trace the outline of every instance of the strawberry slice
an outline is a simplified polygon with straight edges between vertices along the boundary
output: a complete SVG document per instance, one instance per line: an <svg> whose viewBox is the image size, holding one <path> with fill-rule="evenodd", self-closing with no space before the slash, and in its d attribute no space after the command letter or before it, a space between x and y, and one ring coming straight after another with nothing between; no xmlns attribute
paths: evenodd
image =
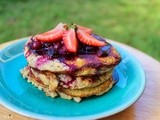
<svg viewBox="0 0 160 120"><path fill-rule="evenodd" d="M64 32L62 39L63 39L65 47L66 47L68 51L73 52L77 52L78 44L78 42L76 36L75 30L72 28Z"/></svg>
<svg viewBox="0 0 160 120"><path fill-rule="evenodd" d="M56 33L54 32L58 29L64 28L63 27L67 24L59 23L55 28L44 33L41 34L46 35L53 33Z"/></svg>
<svg viewBox="0 0 160 120"><path fill-rule="evenodd" d="M39 34L35 36L36 39L44 42L53 42L61 39L62 38L63 30L59 29L57 31L56 29L53 33L45 35L46 34Z"/></svg>
<svg viewBox="0 0 160 120"><path fill-rule="evenodd" d="M61 40L63 33L65 30L64 25L66 24L59 23L55 28L51 30L41 34L36 35L35 38L38 40L45 42L53 42L59 40Z"/></svg>
<svg viewBox="0 0 160 120"><path fill-rule="evenodd" d="M83 26L77 25L77 27L78 29L83 31L89 34L91 34L93 30L89 28Z"/></svg>
<svg viewBox="0 0 160 120"><path fill-rule="evenodd" d="M93 37L89 34L81 30L77 30L77 35L80 41L85 44L93 46L104 46L107 44L104 42L100 41Z"/></svg>

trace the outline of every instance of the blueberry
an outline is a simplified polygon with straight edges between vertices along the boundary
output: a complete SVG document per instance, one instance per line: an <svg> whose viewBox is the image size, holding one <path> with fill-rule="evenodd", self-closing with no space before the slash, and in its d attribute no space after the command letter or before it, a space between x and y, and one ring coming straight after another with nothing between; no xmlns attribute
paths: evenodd
<svg viewBox="0 0 160 120"><path fill-rule="evenodd" d="M86 48L86 52L91 53L95 53L98 49L98 47L93 46L95 47L87 46Z"/></svg>
<svg viewBox="0 0 160 120"><path fill-rule="evenodd" d="M32 49L32 43L30 42L26 44L28 45L27 46L31 49Z"/></svg>
<svg viewBox="0 0 160 120"><path fill-rule="evenodd" d="M111 47L111 45L109 44L100 48L102 51L106 51L109 52Z"/></svg>
<svg viewBox="0 0 160 120"><path fill-rule="evenodd" d="M97 51L97 56L102 57L108 56L110 52L111 45L109 43L109 45L101 47L100 48L98 52Z"/></svg>
<svg viewBox="0 0 160 120"><path fill-rule="evenodd" d="M51 57L49 58L53 58L54 56L54 58L59 56L60 54L60 53L59 49L54 49L54 46L50 46L47 52L47 55Z"/></svg>
<svg viewBox="0 0 160 120"><path fill-rule="evenodd" d="M95 34L91 34L91 36L99 40L100 41L106 42L106 40L100 36L99 36Z"/></svg>
<svg viewBox="0 0 160 120"><path fill-rule="evenodd" d="M52 47L47 50L49 51L46 51L46 53L49 57L50 59L53 58L54 54L55 56L55 51Z"/></svg>
<svg viewBox="0 0 160 120"><path fill-rule="evenodd" d="M93 50L93 48L91 47L86 47L86 51L88 52L92 52Z"/></svg>
<svg viewBox="0 0 160 120"><path fill-rule="evenodd" d="M60 46L59 42L58 44L57 42L54 46L54 49L58 49Z"/></svg>
<svg viewBox="0 0 160 120"><path fill-rule="evenodd" d="M97 52L99 48L99 47L92 46L84 45L80 45L79 48L79 53L82 54L92 54Z"/></svg>
<svg viewBox="0 0 160 120"><path fill-rule="evenodd" d="M38 49L40 50L32 50L33 52L39 55L43 55L44 54L44 50L42 49Z"/></svg>
<svg viewBox="0 0 160 120"><path fill-rule="evenodd" d="M37 41L33 41L32 45L32 49L35 50L40 49L42 46L41 42Z"/></svg>
<svg viewBox="0 0 160 120"><path fill-rule="evenodd" d="M43 43L45 44L42 46L47 47L53 46L53 43Z"/></svg>
<svg viewBox="0 0 160 120"><path fill-rule="evenodd" d="M102 57L104 57L108 55L108 53L104 51L98 51L97 54L97 56Z"/></svg>

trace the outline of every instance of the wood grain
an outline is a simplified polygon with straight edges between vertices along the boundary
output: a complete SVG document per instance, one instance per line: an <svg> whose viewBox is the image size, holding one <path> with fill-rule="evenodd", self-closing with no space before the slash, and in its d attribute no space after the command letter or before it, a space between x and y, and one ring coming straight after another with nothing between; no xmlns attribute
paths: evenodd
<svg viewBox="0 0 160 120"><path fill-rule="evenodd" d="M119 43L114 41L108 40L111 44L112 43L116 44L130 52L133 55L139 60L142 65L144 69L146 74L147 82L145 90L143 94L139 100L136 103L125 110L119 113L109 117L103 118L100 120L160 120L160 62L159 62L142 52L126 45ZM29 118L18 114L0 105L0 119L5 120L18 120L16 119L25 120L34 120L31 118ZM0 49L1 49L6 46L11 44L16 41L11 41L13 42L10 42L3 44L0 45Z"/></svg>

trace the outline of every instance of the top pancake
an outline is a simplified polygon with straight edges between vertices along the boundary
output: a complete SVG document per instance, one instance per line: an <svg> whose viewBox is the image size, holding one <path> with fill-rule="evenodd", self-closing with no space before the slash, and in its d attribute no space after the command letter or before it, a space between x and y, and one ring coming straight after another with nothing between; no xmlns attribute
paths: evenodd
<svg viewBox="0 0 160 120"><path fill-rule="evenodd" d="M77 54L69 54L65 49L62 42L54 44L51 46L45 46L43 45L48 43L41 42L41 43L43 47L35 50L32 50L30 46L34 44L35 40L32 38L27 41L27 42L24 49L24 54L27 59L29 66L30 66L37 69L41 71L48 71L56 73L71 73L75 75L76 76L90 76L98 74L102 74L112 69L120 62L121 58L120 54L117 51L112 45L108 43L106 46L93 48L93 47L81 45ZM55 54L55 51L53 51L57 46L57 44L58 44L62 45L58 48L57 48L58 54ZM97 38L98 39L102 39L102 38L96 35L93 36ZM63 50L66 52L61 52Z"/></svg>

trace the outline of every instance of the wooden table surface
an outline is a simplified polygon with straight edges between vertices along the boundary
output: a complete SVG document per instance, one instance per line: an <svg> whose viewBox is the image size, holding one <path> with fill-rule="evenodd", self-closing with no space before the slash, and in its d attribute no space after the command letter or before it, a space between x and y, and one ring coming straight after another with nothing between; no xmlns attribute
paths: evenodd
<svg viewBox="0 0 160 120"><path fill-rule="evenodd" d="M127 50L128 51L138 59L142 65L146 74L147 84L144 92L140 99L134 104L125 110L119 113L109 117L104 118L101 120L160 120L160 62L157 61L144 53L137 50L133 48L123 44L113 41L109 40L109 42L114 43ZM0 106L0 120L34 120L31 118L29 118L18 114L8 109L1 105ZM17 41L18 40L14 41L13 41L6 43L0 45L0 49Z"/></svg>

